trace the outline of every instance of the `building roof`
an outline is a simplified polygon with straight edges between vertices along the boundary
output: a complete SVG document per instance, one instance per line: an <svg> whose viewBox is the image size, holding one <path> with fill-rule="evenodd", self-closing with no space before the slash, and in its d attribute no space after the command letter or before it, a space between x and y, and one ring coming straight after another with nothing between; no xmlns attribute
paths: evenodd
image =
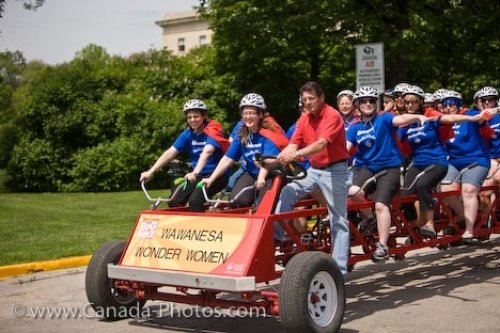
<svg viewBox="0 0 500 333"><path fill-rule="evenodd" d="M195 10L191 10L191 11L172 13L165 14L162 19L155 22L155 23L161 27L171 26L173 25L184 24L188 22L192 22L197 21L199 20L199 16Z"/></svg>

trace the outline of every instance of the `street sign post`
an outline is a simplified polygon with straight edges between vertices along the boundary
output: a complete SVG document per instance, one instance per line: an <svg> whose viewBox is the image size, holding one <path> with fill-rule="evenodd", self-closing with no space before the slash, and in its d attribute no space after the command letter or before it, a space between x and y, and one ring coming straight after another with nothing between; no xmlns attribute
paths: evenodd
<svg viewBox="0 0 500 333"><path fill-rule="evenodd" d="M368 44L360 44L356 45L356 87L358 88L362 86L369 86L377 89L380 94L385 90L384 59L384 54L383 43L370 43Z"/></svg>

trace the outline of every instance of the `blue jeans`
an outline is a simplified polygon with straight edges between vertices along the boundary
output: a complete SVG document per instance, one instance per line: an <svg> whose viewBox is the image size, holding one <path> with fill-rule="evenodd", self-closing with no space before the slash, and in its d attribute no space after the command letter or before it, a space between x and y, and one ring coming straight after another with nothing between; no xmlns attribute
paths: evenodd
<svg viewBox="0 0 500 333"><path fill-rule="evenodd" d="M312 168L308 169L307 177L301 180L296 180L284 186L280 194L276 209L276 213L292 211L296 202L307 195L319 189L323 194L327 202L328 213L329 212L333 251L332 256L336 262L343 274L347 274L347 264L349 253L350 244L349 225L346 217L347 213L347 188L346 184L347 174L347 166L345 162L340 162L322 170ZM274 237L279 240L283 237L284 229L275 221L274 228Z"/></svg>

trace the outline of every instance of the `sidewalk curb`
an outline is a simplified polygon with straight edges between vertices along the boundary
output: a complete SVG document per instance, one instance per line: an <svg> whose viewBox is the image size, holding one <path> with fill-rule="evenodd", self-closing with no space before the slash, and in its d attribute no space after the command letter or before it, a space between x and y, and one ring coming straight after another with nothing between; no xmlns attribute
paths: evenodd
<svg viewBox="0 0 500 333"><path fill-rule="evenodd" d="M4 279L10 277L43 271L55 270L65 268L69 268L73 267L84 266L88 264L91 258L91 254L86 256L72 257L61 259L28 263L21 264L17 264L5 266L0 266L0 279Z"/></svg>

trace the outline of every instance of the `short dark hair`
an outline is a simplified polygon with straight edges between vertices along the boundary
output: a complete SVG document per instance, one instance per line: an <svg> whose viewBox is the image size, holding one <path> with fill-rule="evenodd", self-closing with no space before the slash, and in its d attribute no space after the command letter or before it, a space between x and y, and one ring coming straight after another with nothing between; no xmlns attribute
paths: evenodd
<svg viewBox="0 0 500 333"><path fill-rule="evenodd" d="M318 96L323 96L324 94L324 92L322 88L317 82L313 81L307 81L300 89L300 94L302 95L303 92L313 92Z"/></svg>

